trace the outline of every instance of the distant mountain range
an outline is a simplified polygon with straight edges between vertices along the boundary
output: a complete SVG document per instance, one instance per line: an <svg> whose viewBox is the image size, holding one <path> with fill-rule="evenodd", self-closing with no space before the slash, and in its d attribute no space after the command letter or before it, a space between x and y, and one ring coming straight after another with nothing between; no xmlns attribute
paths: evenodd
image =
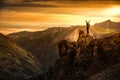
<svg viewBox="0 0 120 80"><path fill-rule="evenodd" d="M112 36L111 35L119 32L120 30L120 22L113 22L110 20L106 20L106 21L99 23L97 23L90 27L92 28L90 29L93 34L94 31L94 35L92 35L96 38L103 38L108 36Z"/></svg>
<svg viewBox="0 0 120 80"><path fill-rule="evenodd" d="M12 40L0 33L0 80L25 80L36 76L37 75L42 73L42 65L40 64L39 63L37 59L33 56L31 55L33 54L29 53L26 51L17 46Z"/></svg>
<svg viewBox="0 0 120 80"><path fill-rule="evenodd" d="M110 20L109 20L99 23L94 24L93 26L100 27L107 29L115 29L116 31L120 31L120 22L113 22Z"/></svg>

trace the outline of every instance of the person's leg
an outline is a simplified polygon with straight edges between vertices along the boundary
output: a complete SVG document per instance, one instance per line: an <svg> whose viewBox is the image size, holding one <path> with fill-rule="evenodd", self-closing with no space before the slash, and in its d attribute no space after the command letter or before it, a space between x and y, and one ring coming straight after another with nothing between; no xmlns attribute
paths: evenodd
<svg viewBox="0 0 120 80"><path fill-rule="evenodd" d="M89 27L87 27L87 34L89 34Z"/></svg>

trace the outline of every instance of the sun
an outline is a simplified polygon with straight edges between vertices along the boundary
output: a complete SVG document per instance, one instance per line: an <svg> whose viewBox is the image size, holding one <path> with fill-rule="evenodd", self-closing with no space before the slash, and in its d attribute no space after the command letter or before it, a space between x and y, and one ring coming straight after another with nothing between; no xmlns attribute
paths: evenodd
<svg viewBox="0 0 120 80"><path fill-rule="evenodd" d="M120 14L120 7L115 7L107 9L103 12L104 15L113 16L119 16Z"/></svg>

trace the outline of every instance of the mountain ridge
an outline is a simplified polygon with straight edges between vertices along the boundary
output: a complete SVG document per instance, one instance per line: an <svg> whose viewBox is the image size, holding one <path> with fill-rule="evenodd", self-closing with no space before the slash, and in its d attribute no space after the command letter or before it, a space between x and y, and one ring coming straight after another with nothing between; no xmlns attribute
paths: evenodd
<svg viewBox="0 0 120 80"><path fill-rule="evenodd" d="M47 67L53 66L55 61L57 60L59 55L58 56L58 52L57 43L61 40L66 40L74 42L78 42L77 41L79 34L79 30L83 30L86 34L86 27L84 26L72 26L70 27L57 27L49 28L46 30L42 31L30 32L26 32L22 33L22 32L10 34L8 35L7 36L12 39L21 47L26 50L30 52L38 59L40 63L44 64L46 67L47 70L49 68ZM100 32L99 31L99 30L102 31L106 32L107 30L103 28L91 26L90 31L90 35L92 35L94 39L95 38L100 38L100 37L102 38L108 36L109 36L115 33L116 32L109 33L109 32L105 34ZM107 22L112 22L108 20Z"/></svg>
<svg viewBox="0 0 120 80"><path fill-rule="evenodd" d="M119 31L120 30L120 22L114 22L110 20L106 20L106 21L99 23L94 24L93 26L102 27L108 29L116 29L114 30ZM119 30L117 30L118 28Z"/></svg>
<svg viewBox="0 0 120 80"><path fill-rule="evenodd" d="M15 79L19 80L23 79L22 80L28 79L42 73L42 68L43 66L39 63L38 62L36 58L31 55L31 53L29 53L26 51L17 46L14 42L15 41L13 41L4 35L0 33L0 79L3 80L17 80Z"/></svg>
<svg viewBox="0 0 120 80"><path fill-rule="evenodd" d="M48 28L48 29L44 31L40 31L29 33L24 35L20 33L21 34L17 33L14 33L7 36L12 39L21 47L26 50L31 52L40 62L41 63L47 66L47 68L53 65L55 60L58 58L58 53L57 42L64 39L72 41L77 41L78 36L78 32L79 28L77 27L65 28L58 27L54 28ZM17 36L19 37L16 37Z"/></svg>

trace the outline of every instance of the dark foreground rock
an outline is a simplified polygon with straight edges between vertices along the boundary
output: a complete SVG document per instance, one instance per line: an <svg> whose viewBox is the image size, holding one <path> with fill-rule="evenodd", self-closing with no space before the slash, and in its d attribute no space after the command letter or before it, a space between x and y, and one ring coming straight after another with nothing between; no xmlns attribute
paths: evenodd
<svg viewBox="0 0 120 80"><path fill-rule="evenodd" d="M93 76L88 79L91 80L120 80L120 63L119 63L115 65L101 72L100 72Z"/></svg>
<svg viewBox="0 0 120 80"><path fill-rule="evenodd" d="M54 67L49 68L48 72L43 76L40 75L39 77L44 80L88 80L90 77L90 80L110 80L115 79L113 80L118 80L119 76L118 78L115 78L119 75L116 75L111 78L112 77L109 77L107 78L106 74L109 73L109 71L105 70L110 68L110 67L115 65L119 63L120 61L120 33L114 34L113 36L104 38L105 39L94 39L89 35L84 34L84 32L82 31L80 31L79 36L77 43L76 42L72 42L64 40L63 40L58 43L59 53L59 58L56 62ZM120 67L116 67L117 69L113 71L114 73L118 74L119 72ZM101 76L98 79L99 73L101 72ZM104 76L106 76L106 78L105 79L101 78ZM112 72L112 71L110 71L110 74L111 76ZM93 77L91 77L95 75L97 76ZM119 70L118 71L118 72L115 71ZM102 72L101 71L103 71L105 72ZM104 74L102 73L106 73ZM97 73L98 75L96 75Z"/></svg>

